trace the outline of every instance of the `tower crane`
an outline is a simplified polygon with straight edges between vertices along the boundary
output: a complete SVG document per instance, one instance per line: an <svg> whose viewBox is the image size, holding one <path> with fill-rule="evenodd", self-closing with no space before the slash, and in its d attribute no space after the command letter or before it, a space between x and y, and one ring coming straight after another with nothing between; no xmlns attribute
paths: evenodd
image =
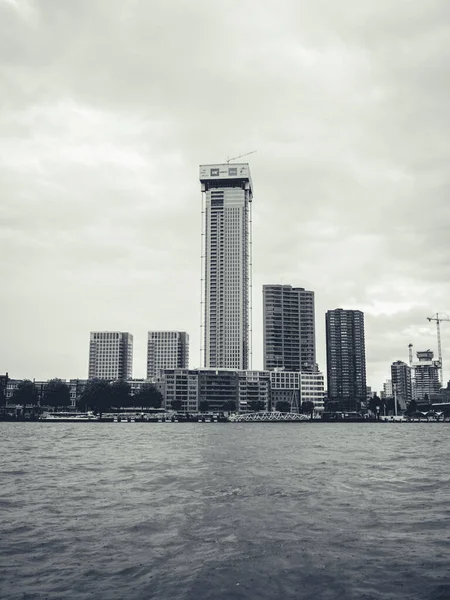
<svg viewBox="0 0 450 600"><path fill-rule="evenodd" d="M444 384L443 379L443 370L441 341L440 328L440 323L444 321L450 321L450 317L446 314L441 313L437 313L431 317L427 317L428 322L436 321L437 332L438 352L439 368L441 388Z"/></svg>
<svg viewBox="0 0 450 600"><path fill-rule="evenodd" d="M226 163L228 164L232 161L239 159L254 153L258 151L254 150L249 152L248 152L244 154L234 157L230 158L227 159Z"/></svg>

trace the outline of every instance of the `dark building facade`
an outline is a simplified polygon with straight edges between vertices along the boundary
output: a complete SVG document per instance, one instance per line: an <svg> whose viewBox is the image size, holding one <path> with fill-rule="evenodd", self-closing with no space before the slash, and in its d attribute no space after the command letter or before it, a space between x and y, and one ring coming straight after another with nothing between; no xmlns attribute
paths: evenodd
<svg viewBox="0 0 450 600"><path fill-rule="evenodd" d="M311 372L316 370L315 314L314 292L288 285L263 285L264 353L264 370L272 370L278 368L283 368L288 371L302 371Z"/></svg>
<svg viewBox="0 0 450 600"><path fill-rule="evenodd" d="M328 387L328 397L327 410L346 411L356 411L360 409L361 403L366 401L366 379L365 336L364 329L364 312L357 310L345 310L341 308L327 311L326 316L327 383Z"/></svg>
<svg viewBox="0 0 450 600"><path fill-rule="evenodd" d="M222 410L224 403L228 401L233 401L236 405L236 409L238 409L238 376L236 371L226 370L219 370L215 371L209 370L199 370L198 380L199 396L199 402L204 401L208 402L209 410L214 411L218 411Z"/></svg>

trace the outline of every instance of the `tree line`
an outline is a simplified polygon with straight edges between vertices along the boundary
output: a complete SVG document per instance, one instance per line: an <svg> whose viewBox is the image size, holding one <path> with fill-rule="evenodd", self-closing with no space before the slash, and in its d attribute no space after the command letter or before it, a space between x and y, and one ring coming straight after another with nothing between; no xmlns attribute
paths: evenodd
<svg viewBox="0 0 450 600"><path fill-rule="evenodd" d="M395 401L393 397L381 398L376 395L370 398L368 405L369 410L374 414L378 416L381 414L389 414L395 412ZM403 411L406 416L412 417L418 410L417 400L413 399L408 402L405 410ZM428 394L425 394L423 404L426 405L428 410L432 411L432 403L429 398ZM399 403L397 400L397 412L399 415L402 411Z"/></svg>
<svg viewBox="0 0 450 600"><path fill-rule="evenodd" d="M119 381L111 382L93 379L87 383L76 402L77 409L85 412L91 410L100 414L114 408L126 407L145 408L160 408L163 400L162 394L153 384L147 383L143 384L137 393L131 395L131 387L127 382ZM67 383L59 379L52 379L40 390L30 379L19 382L11 397L9 402L20 406L36 408L40 406L52 407L57 410L65 409L71 406L70 389ZM7 403L4 392L0 397L0 402L3 406Z"/></svg>
<svg viewBox="0 0 450 600"><path fill-rule="evenodd" d="M311 401L306 401L301 404L299 412L303 414L308 414L312 417L314 410L314 403ZM276 411L280 412L285 413L291 412L292 408L290 402L286 401L278 401L275 406Z"/></svg>

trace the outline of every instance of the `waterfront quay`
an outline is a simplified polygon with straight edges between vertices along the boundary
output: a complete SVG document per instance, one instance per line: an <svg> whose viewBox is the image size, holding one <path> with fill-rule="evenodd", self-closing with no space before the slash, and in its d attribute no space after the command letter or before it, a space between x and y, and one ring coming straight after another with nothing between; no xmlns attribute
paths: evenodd
<svg viewBox="0 0 450 600"><path fill-rule="evenodd" d="M99 414L89 411L84 413L71 411L62 412L54 411L40 414L6 413L0 414L0 421L11 422L64 423L221 423L305 423L309 424L330 423L356 423L360 424L389 423L399 424L412 423L450 423L450 417L442 415L420 413L414 416L407 417L403 415L381 415L377 417L361 413L324 413L320 416L313 416L300 413L272 411L247 412L239 413L186 413L161 410L160 411L142 412L126 410Z"/></svg>

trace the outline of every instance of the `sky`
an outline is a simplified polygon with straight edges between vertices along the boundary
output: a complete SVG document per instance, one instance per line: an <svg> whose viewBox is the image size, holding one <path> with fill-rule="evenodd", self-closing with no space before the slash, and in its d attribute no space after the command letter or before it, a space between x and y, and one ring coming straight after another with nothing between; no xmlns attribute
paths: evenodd
<svg viewBox="0 0 450 600"><path fill-rule="evenodd" d="M155 329L186 330L191 336L191 367L200 366L201 196L197 165L224 161L247 152L254 185L253 218L253 368L262 368L262 284L278 282L315 290L318 366L325 371L325 310L341 307L365 311L368 385L379 391L394 360L408 360L408 345L437 352L436 327L426 317L450 310L449 100L450 10L449 0L277 0L176 0L0 0L0 371L16 378L86 378L90 330L122 330L134 334L134 377L145 377L147 331ZM442 323L444 379L450 378L450 323Z"/></svg>

